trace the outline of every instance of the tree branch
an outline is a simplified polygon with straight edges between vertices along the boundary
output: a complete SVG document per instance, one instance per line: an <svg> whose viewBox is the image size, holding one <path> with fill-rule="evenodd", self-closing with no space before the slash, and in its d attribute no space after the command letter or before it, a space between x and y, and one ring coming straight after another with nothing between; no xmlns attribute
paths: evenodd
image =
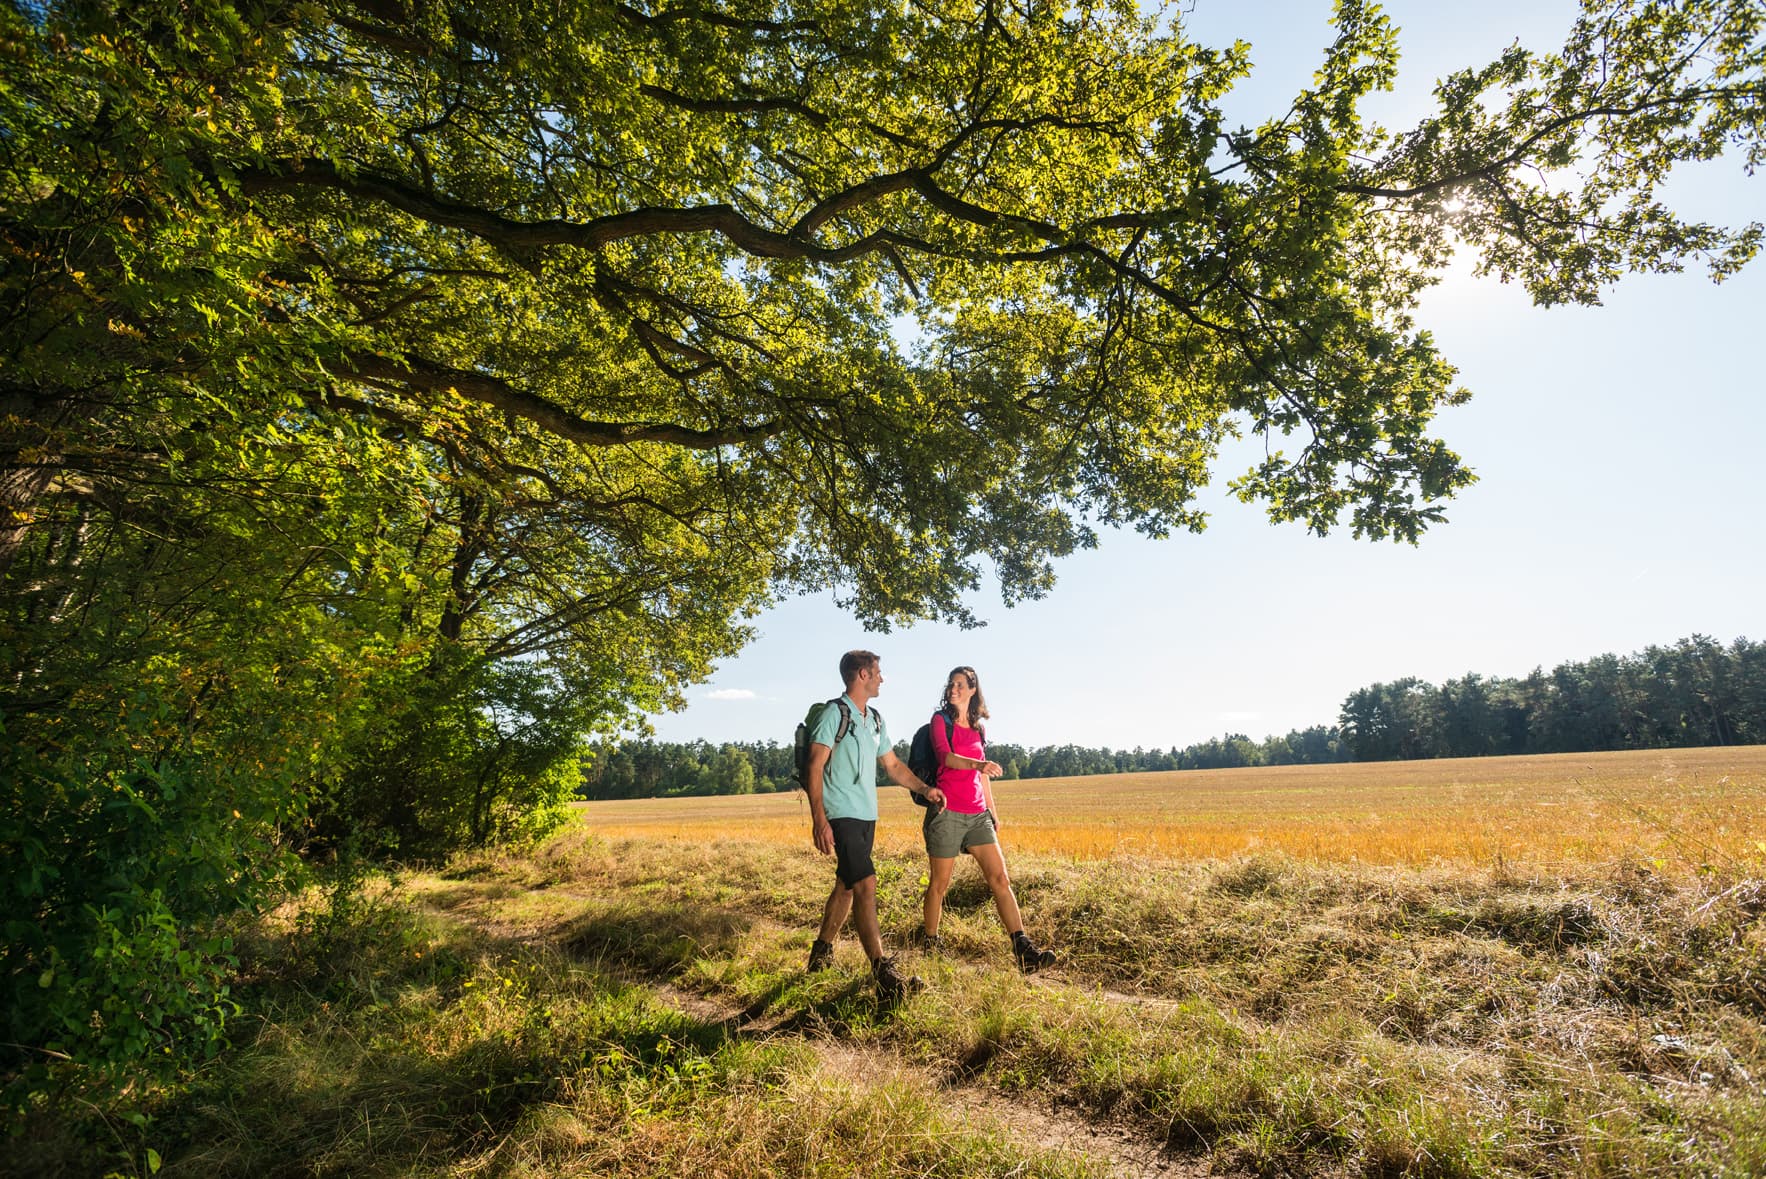
<svg viewBox="0 0 1766 1179"><path fill-rule="evenodd" d="M784 427L779 421L702 430L670 423L640 422L601 422L584 419L550 401L488 374L452 368L414 356L397 359L361 352L346 355L333 369L337 374L380 387L427 392L448 390L530 421L551 433L580 445L598 447L627 445L640 442L657 442L700 450L742 445L779 434Z"/></svg>
<svg viewBox="0 0 1766 1179"><path fill-rule="evenodd" d="M582 222L559 219L520 221L488 209L430 193L401 179L367 171L345 172L326 159L282 160L273 167L247 167L237 172L241 186L248 195L313 187L330 189L379 201L428 223L461 230L504 248L531 248L562 245L593 249L637 237L714 231L753 256L783 259L802 259L831 264L846 262L894 244L913 248L916 243L900 235L879 231L839 247L821 247L799 237L758 226L726 203L694 207L646 207Z"/></svg>
<svg viewBox="0 0 1766 1179"><path fill-rule="evenodd" d="M1493 180L1497 173L1522 162L1531 148L1550 135L1571 125L1602 117L1629 117L1662 107L1697 104L1714 97L1766 97L1766 90L1759 87L1735 87L1706 89L1680 93L1649 101L1623 106L1594 107L1563 115L1548 122L1501 157L1477 167L1444 177L1403 188L1348 184L1335 186L1335 191L1349 195L1404 199L1430 195L1443 189L1477 180Z"/></svg>
<svg viewBox="0 0 1766 1179"><path fill-rule="evenodd" d="M794 113L819 126L825 126L831 121L827 115L810 107L798 99L783 96L743 99L695 99L658 85L642 84L639 88L640 93L691 113L712 114L744 114L783 111Z"/></svg>

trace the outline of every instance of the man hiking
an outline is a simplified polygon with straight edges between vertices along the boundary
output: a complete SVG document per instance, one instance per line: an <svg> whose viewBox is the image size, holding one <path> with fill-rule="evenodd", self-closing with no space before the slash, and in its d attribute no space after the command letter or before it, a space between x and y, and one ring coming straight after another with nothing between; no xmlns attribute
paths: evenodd
<svg viewBox="0 0 1766 1179"><path fill-rule="evenodd" d="M924 986L918 977L904 978L883 954L876 905L876 875L871 856L877 819L876 772L879 761L891 780L924 797L935 806L942 805L943 793L919 780L895 754L881 713L867 706L879 694L883 679L877 654L856 649L842 656L839 667L846 694L821 711L812 733L805 784L811 808L813 843L819 852L836 857L836 880L825 906L823 923L809 954L807 969L813 973L831 964L837 932L856 907L855 922L860 942L870 960L879 998L893 1002Z"/></svg>

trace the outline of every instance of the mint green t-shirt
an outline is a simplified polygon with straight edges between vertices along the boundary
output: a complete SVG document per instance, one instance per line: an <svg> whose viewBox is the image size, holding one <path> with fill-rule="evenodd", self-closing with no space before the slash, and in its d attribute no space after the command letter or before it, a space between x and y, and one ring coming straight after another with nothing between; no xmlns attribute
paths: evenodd
<svg viewBox="0 0 1766 1179"><path fill-rule="evenodd" d="M880 753L892 748L882 714L873 707L864 715L849 696L842 694L852 719L846 736L835 746L840 720L840 707L831 705L822 711L810 739L813 743L831 746L832 752L823 773L823 803L827 818L849 818L875 821L878 815L876 788L877 761Z"/></svg>

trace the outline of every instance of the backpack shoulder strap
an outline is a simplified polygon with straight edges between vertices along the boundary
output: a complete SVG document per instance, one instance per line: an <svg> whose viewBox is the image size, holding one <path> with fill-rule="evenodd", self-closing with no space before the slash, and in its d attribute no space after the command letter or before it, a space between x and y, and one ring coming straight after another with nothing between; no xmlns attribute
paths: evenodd
<svg viewBox="0 0 1766 1179"><path fill-rule="evenodd" d="M873 734L874 738L880 738L883 725L883 719L879 710L874 707L868 707L867 711L872 720Z"/></svg>
<svg viewBox="0 0 1766 1179"><path fill-rule="evenodd" d="M835 738L831 750L839 745L850 730L852 721L850 709L844 697L839 697L830 702L838 709L840 717Z"/></svg>

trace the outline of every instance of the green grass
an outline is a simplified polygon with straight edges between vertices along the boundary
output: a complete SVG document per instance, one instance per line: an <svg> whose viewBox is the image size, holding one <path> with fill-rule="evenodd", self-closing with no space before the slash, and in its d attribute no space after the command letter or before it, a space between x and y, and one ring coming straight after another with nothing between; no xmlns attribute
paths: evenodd
<svg viewBox="0 0 1766 1179"><path fill-rule="evenodd" d="M1672 883L1633 863L1522 878L1507 870L1354 868L1262 856L1222 862L1087 864L1014 858L1015 879L1031 925L1064 952L1057 983L1026 984L1007 970L1004 944L983 889L960 874L944 929L952 960L923 963L934 990L884 1021L866 1020L851 990L860 965L848 944L843 981L804 980L798 971L827 882L824 863L762 845L600 841L578 833L556 841L534 861L506 860L493 869L498 879L548 879L556 902L525 897L537 930L548 902L572 913L580 944L683 984L862 1042L874 1041L956 1079L1003 1092L1045 1095L1260 1173L1314 1169L1375 1174L1756 1174L1766 1159L1758 1109L1766 1063L1759 984L1766 889L1714 873ZM919 863L905 856L880 863L883 925L899 945L917 921ZM598 912L642 898L644 937L624 937ZM712 911L737 926L706 927Z"/></svg>
<svg viewBox="0 0 1766 1179"><path fill-rule="evenodd" d="M1523 877L1501 867L1415 870L1307 863L1269 854L1224 861L1087 863L1013 855L1013 874L1031 929L1063 953L1055 973L1029 981L1011 971L1004 938L972 867L961 868L948 900L945 956L905 958L932 986L896 1010L878 1006L850 936L831 971L807 977L801 967L829 880L827 861L760 842L606 841L575 830L530 853L469 856L329 917L319 903L240 932L249 963L235 1047L181 1084L101 1109L44 1111L14 1139L11 1167L32 1174L146 1173L149 1147L170 1175L1088 1175L1102 1162L1042 1151L1010 1128L1015 1109L1058 1107L1225 1170L1262 1174L1740 1176L1766 1172L1766 1002L1761 1001L1766 887L1733 873L1667 881L1634 863ZM917 923L921 861L887 855L878 862L885 937L899 946ZM997 1110L972 1126L954 1114L943 1086L958 1086ZM696 1018L670 999L680 991L720 1006L738 1019Z"/></svg>
<svg viewBox="0 0 1766 1179"><path fill-rule="evenodd" d="M569 944L513 943L413 912L396 894L323 929L262 929L251 944L248 1037L183 1085L133 1097L112 1110L44 1111L14 1131L7 1169L38 1175L145 1174L178 1175L668 1175L1083 1176L1096 1173L1083 1159L1020 1149L994 1129L958 1126L941 1109L935 1093L899 1079L878 1084L828 1071L812 1045L798 1036L757 1043L675 1009L643 986L622 980ZM667 948L616 919L606 930L627 932L641 952L669 960Z"/></svg>

